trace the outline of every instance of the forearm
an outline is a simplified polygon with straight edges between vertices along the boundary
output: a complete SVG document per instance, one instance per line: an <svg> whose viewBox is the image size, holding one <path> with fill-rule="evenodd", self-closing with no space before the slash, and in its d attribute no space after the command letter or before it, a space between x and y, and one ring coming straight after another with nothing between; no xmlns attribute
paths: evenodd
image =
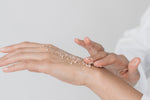
<svg viewBox="0 0 150 100"><path fill-rule="evenodd" d="M6 65L13 64L12 65L3 70L6 72L13 72L21 70L27 70L35 72L40 72L48 74L53 76L56 78L68 83L76 85L85 85L88 87L101 97L102 99L107 100L140 100L142 94L135 90L131 87L118 78L114 76L110 73L104 69L100 69L92 66L86 65L83 60L83 59L76 56L74 56L56 47L55 46L35 43L26 42L24 43L18 44L6 47L5 46L5 51L2 52L7 53L9 53L8 54L1 58L0 65L1 67ZM114 90L112 92L112 85Z"/></svg>
<svg viewBox="0 0 150 100"><path fill-rule="evenodd" d="M73 59L71 58L76 58L77 60L77 58L79 59L78 60L75 64L74 61L73 62L72 65L76 65L76 64L81 66L82 70L81 72L85 74L79 74L79 76L86 75L88 76L86 77L90 77L85 79L87 79L86 82L87 83L86 86L88 87L94 92L101 98L104 100L141 100L142 96L142 94L129 85L124 81L120 78L116 76L104 68L97 68L93 66L88 66L83 62L82 58L75 57L77 56L72 56L69 61L70 62L75 59Z"/></svg>
<svg viewBox="0 0 150 100"><path fill-rule="evenodd" d="M90 79L89 85L88 83L87 86L88 87L94 92L101 98L104 100L141 100L142 96L142 94L123 81L123 80L117 77L111 73L104 69L100 69L99 72L92 76L95 78Z"/></svg>

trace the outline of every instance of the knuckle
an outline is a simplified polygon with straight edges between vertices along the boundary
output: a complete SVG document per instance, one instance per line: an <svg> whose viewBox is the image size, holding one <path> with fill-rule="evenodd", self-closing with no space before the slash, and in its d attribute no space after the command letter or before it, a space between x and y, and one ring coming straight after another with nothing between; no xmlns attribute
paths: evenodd
<svg viewBox="0 0 150 100"><path fill-rule="evenodd" d="M20 51L22 52L18 52L17 56L18 54L18 56L25 55L27 53Z"/></svg>
<svg viewBox="0 0 150 100"><path fill-rule="evenodd" d="M27 41L25 41L20 44L29 44L31 42Z"/></svg>
<svg viewBox="0 0 150 100"><path fill-rule="evenodd" d="M29 61L24 61L23 63L23 67L28 68L29 66Z"/></svg>
<svg viewBox="0 0 150 100"><path fill-rule="evenodd" d="M44 53L43 55L43 59L46 59L50 57L51 56L50 53Z"/></svg>
<svg viewBox="0 0 150 100"><path fill-rule="evenodd" d="M99 45L99 51L104 51L104 47L100 44Z"/></svg>
<svg viewBox="0 0 150 100"><path fill-rule="evenodd" d="M127 58L123 55L118 55L119 59L124 60L122 61L127 61Z"/></svg>
<svg viewBox="0 0 150 100"><path fill-rule="evenodd" d="M97 53L98 52L104 51L104 49L105 48L101 47L97 49Z"/></svg>
<svg viewBox="0 0 150 100"><path fill-rule="evenodd" d="M56 47L51 44L43 44L42 47L46 49L45 50L49 52L50 51L54 48L54 47Z"/></svg>
<svg viewBox="0 0 150 100"><path fill-rule="evenodd" d="M51 44L44 44L45 47L53 47L53 45Z"/></svg>
<svg viewBox="0 0 150 100"><path fill-rule="evenodd" d="M123 55L119 55L120 57L125 58L127 58Z"/></svg>
<svg viewBox="0 0 150 100"><path fill-rule="evenodd" d="M109 57L111 61L111 62L115 62L117 57L116 58L116 54L112 53L109 55Z"/></svg>
<svg viewBox="0 0 150 100"><path fill-rule="evenodd" d="M107 56L107 53L106 52L102 52L101 54L103 57Z"/></svg>
<svg viewBox="0 0 150 100"><path fill-rule="evenodd" d="M100 59L105 57L106 55L107 57L107 53L105 52L100 52L97 54L92 56L93 58Z"/></svg>
<svg viewBox="0 0 150 100"><path fill-rule="evenodd" d="M113 53L108 54L112 57L116 57L116 55L117 54Z"/></svg>
<svg viewBox="0 0 150 100"><path fill-rule="evenodd" d="M121 61L122 64L126 66L128 66L129 61L128 60L124 55L119 55L119 57Z"/></svg>
<svg viewBox="0 0 150 100"><path fill-rule="evenodd" d="M28 70L32 69L34 62L32 61L26 60L25 62L24 60L23 67Z"/></svg>
<svg viewBox="0 0 150 100"><path fill-rule="evenodd" d="M17 54L15 53L23 53L24 49L25 48L20 48L18 49L11 53Z"/></svg>

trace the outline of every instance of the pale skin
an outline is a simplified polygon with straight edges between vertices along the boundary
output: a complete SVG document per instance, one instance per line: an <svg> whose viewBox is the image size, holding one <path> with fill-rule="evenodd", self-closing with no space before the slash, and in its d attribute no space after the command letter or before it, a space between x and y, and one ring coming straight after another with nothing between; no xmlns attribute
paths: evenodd
<svg viewBox="0 0 150 100"><path fill-rule="evenodd" d="M70 54L52 45L48 44L43 44L27 42L22 42L24 43L21 43L5 47L0 49L1 52L6 53L8 53L6 55L0 58L0 67L7 66L5 65L10 65L9 67L3 68L4 73L5 72L13 72L23 70L30 70L28 71L43 73L48 74L58 79L71 84L76 85L82 85L86 86L92 90L94 92L101 98L104 100L140 100L142 96L142 94L133 88L121 79L105 69L92 66L90 67L86 65L82 59L76 56ZM78 59L76 63L72 61Z"/></svg>
<svg viewBox="0 0 150 100"><path fill-rule="evenodd" d="M104 50L103 46L102 45L95 42L91 40L87 37L85 37L84 40L76 39L75 40L76 43L87 50L89 52L90 56L91 57L88 57L84 58L85 63L90 64L88 63L92 63L94 66L99 67L103 67L112 72L116 75L120 77L132 86L134 86L136 84L140 77L140 75L138 71L138 67L141 61L140 58L136 57L132 60L129 62L127 58L123 55L118 55L114 53L109 53L105 51Z"/></svg>

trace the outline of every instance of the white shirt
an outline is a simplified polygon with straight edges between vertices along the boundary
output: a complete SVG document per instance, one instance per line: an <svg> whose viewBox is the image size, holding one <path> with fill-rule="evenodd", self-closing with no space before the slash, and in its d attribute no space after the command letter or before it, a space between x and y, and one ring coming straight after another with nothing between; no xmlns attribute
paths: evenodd
<svg viewBox="0 0 150 100"><path fill-rule="evenodd" d="M140 77L140 79L136 85L135 88L141 92L142 94L143 92L143 96L141 100L150 100L150 8L149 8L142 18L141 23L138 27L129 31L125 32L124 36L120 39L116 48L116 53L120 54L124 54L129 60L131 60L135 57L140 57L142 61L142 62L139 67Z"/></svg>

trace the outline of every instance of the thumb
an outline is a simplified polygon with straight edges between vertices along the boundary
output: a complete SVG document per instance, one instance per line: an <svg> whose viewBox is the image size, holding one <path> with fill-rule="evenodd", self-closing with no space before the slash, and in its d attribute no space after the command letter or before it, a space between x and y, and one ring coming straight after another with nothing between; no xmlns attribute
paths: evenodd
<svg viewBox="0 0 150 100"><path fill-rule="evenodd" d="M136 84L139 79L140 75L138 69L139 64L141 63L141 59L137 57L132 60L130 62L128 66L128 77L129 83L133 86Z"/></svg>
<svg viewBox="0 0 150 100"><path fill-rule="evenodd" d="M138 71L138 67L141 62L141 59L137 57L135 58L129 62L128 69L129 73L133 75L138 74L136 73L140 73Z"/></svg>

